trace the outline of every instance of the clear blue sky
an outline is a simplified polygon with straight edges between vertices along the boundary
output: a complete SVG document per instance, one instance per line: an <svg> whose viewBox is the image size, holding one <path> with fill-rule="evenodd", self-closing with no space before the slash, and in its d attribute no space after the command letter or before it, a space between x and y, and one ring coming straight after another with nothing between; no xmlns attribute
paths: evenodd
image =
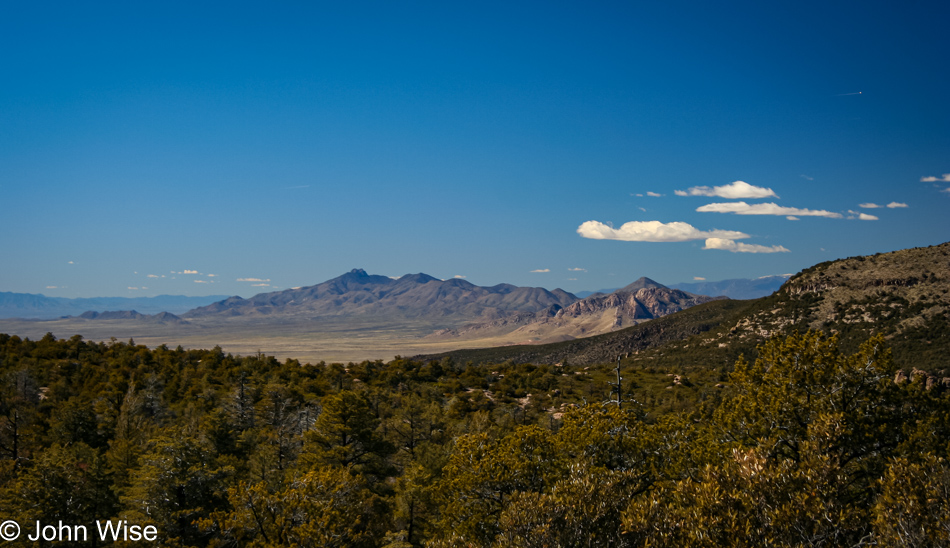
<svg viewBox="0 0 950 548"><path fill-rule="evenodd" d="M354 268L391 276L419 272L486 285L504 282L578 291L621 286L643 275L667 283L793 273L823 260L940 243L950 235L950 49L947 45L947 2L635 2L602 3L510 2L144 3L6 2L0 18L0 290L68 297L239 294L315 284Z"/></svg>

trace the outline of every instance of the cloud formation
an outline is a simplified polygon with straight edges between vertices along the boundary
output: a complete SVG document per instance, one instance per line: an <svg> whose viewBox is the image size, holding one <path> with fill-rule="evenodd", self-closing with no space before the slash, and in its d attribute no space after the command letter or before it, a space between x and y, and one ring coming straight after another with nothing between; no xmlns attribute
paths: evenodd
<svg viewBox="0 0 950 548"><path fill-rule="evenodd" d="M735 253L765 253L788 252L790 251L783 246L778 245L772 246L765 246L753 244L738 243L730 239L716 238L707 238L703 249L715 249L729 251Z"/></svg>
<svg viewBox="0 0 950 548"><path fill-rule="evenodd" d="M842 214L823 210L814 210L780 206L773 202L753 204L742 202L718 203L707 204L696 209L697 212L707 212L730 213L741 215L807 216L813 216L833 218L842 218Z"/></svg>
<svg viewBox="0 0 950 548"><path fill-rule="evenodd" d="M678 222L664 223L657 221L635 221L627 222L617 229L600 222L591 220L585 222L578 227L577 233L583 237L591 239L654 242L678 242L711 238L743 239L750 236L741 232L720 230L702 231L685 222Z"/></svg>
<svg viewBox="0 0 950 548"><path fill-rule="evenodd" d="M242 282L268 282L272 281L270 279L250 278L239 278L235 281Z"/></svg>
<svg viewBox="0 0 950 548"><path fill-rule="evenodd" d="M453 278L456 279L464 279L467 277L463 275L454 275Z"/></svg>
<svg viewBox="0 0 950 548"><path fill-rule="evenodd" d="M743 181L736 181L727 185L711 187L707 186L698 186L689 188L687 191L679 190L674 191L677 196L704 196L725 198L729 199L779 197L771 188L756 187Z"/></svg>
<svg viewBox="0 0 950 548"><path fill-rule="evenodd" d="M909 207L906 203L890 202L886 206L873 203L865 203L859 204L860 208L868 209L881 208L905 208Z"/></svg>
<svg viewBox="0 0 950 548"><path fill-rule="evenodd" d="M196 270L189 270L187 269L182 272L184 274L198 274L198 271Z"/></svg>
<svg viewBox="0 0 950 548"><path fill-rule="evenodd" d="M944 174L940 177L932 176L922 177L920 182L950 182L950 174Z"/></svg>
<svg viewBox="0 0 950 548"><path fill-rule="evenodd" d="M545 273L550 272L550 269L546 269L536 269L529 272L533 273Z"/></svg>
<svg viewBox="0 0 950 548"><path fill-rule="evenodd" d="M269 287L270 285L271 284L263 283L255 283L257 284L252 284L252 287Z"/></svg>
<svg viewBox="0 0 950 548"><path fill-rule="evenodd" d="M650 191L646 192L646 195L650 197L660 197L664 196L662 194Z"/></svg>
<svg viewBox="0 0 950 548"><path fill-rule="evenodd" d="M582 272L587 272L587 269L576 267L572 268L568 268L568 271L577 272L584 271Z"/></svg>

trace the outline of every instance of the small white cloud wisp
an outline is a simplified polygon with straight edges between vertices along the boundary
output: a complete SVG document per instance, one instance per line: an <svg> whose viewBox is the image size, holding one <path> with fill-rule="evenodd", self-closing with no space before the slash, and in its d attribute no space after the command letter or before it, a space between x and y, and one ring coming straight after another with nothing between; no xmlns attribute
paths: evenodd
<svg viewBox="0 0 950 548"><path fill-rule="evenodd" d="M806 216L813 216L831 218L842 218L843 216L839 213L822 210L815 210L781 206L771 202L766 203L750 204L740 200L740 202L718 203L707 204L696 209L697 212L706 212L729 213L740 215L760 215L793 216L799 217Z"/></svg>
<svg viewBox="0 0 950 548"><path fill-rule="evenodd" d="M789 250L783 246L779 245L771 246L766 246L754 244L746 244L728 239L716 238L707 238L703 249L710 249L723 250L738 253L766 253L789 252Z"/></svg>

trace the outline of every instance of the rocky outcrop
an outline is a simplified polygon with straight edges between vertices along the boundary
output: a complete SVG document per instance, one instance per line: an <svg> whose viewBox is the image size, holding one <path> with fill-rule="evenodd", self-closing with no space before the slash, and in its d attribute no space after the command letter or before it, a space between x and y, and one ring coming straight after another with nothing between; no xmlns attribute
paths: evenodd
<svg viewBox="0 0 950 548"><path fill-rule="evenodd" d="M950 389L950 377L940 377L939 375L945 374L945 371L938 371L934 374L913 367L909 376L904 370L898 370L893 381L897 384L908 382L914 383L918 382L922 384L926 390L931 391L931 390L942 391Z"/></svg>

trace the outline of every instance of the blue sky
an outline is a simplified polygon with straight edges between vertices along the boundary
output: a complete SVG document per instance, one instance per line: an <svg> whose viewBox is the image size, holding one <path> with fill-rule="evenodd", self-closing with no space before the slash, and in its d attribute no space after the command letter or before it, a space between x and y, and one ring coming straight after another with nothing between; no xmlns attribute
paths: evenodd
<svg viewBox="0 0 950 548"><path fill-rule="evenodd" d="M935 244L950 239L950 106L950 67L945 28L950 8L937 2L666 3L364 3L55 3L6 3L0 27L0 192L4 198L0 226L0 290L68 297L239 294L315 284L354 268L392 276L417 272L489 285L503 282L579 291L624 285L643 275L667 283L793 273L823 260Z"/></svg>

